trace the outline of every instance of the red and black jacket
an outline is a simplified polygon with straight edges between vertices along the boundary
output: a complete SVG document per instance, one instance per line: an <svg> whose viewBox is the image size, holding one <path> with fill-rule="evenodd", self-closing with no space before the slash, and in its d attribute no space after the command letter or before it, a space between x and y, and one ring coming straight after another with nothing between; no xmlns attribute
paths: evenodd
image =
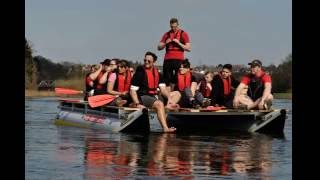
<svg viewBox="0 0 320 180"><path fill-rule="evenodd" d="M184 91L185 88L190 88L191 86L191 82L193 81L192 74L190 71L186 72L185 74L181 74L180 71L177 75L177 85L175 89L181 92Z"/></svg>
<svg viewBox="0 0 320 180"><path fill-rule="evenodd" d="M179 39L179 40L182 44L186 44L185 43L183 39L182 35L184 31L180 29L175 33L171 30L166 33L167 38L166 39L166 40L170 38L171 39ZM169 42L171 43L166 44L166 51L184 51L184 49L180 46L174 42Z"/></svg>
<svg viewBox="0 0 320 180"><path fill-rule="evenodd" d="M252 74L248 75L249 79L250 77L250 82L248 86L248 88L247 95L254 101L263 96L264 86L262 79L265 74L264 72L260 77L256 77Z"/></svg>
<svg viewBox="0 0 320 180"><path fill-rule="evenodd" d="M128 69L128 71L126 71L126 76L125 76L122 74L117 73L117 77L115 81L114 90L120 92L129 92L130 90L131 81L132 77L131 73Z"/></svg>
<svg viewBox="0 0 320 180"><path fill-rule="evenodd" d="M233 77L234 76L230 76L229 80L228 80L224 82L223 79L220 74L214 76L211 84L213 89L211 95L212 103L226 106L228 101L230 101L233 99L235 90L239 84L240 82ZM224 90L228 88L229 93L226 93ZM229 87L224 87L227 86Z"/></svg>
<svg viewBox="0 0 320 180"><path fill-rule="evenodd" d="M139 88L137 92L137 93L139 96L146 95L154 95L158 94L158 89L159 83L164 83L163 80L162 76L159 73L157 68L155 66L152 71L150 70L145 69L143 66L138 66L136 70L136 72L132 78L131 85L134 86L138 86Z"/></svg>

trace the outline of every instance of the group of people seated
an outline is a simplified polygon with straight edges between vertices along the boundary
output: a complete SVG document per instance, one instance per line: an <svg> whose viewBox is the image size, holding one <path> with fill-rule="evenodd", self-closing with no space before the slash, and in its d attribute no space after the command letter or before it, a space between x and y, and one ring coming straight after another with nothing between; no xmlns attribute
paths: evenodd
<svg viewBox="0 0 320 180"><path fill-rule="evenodd" d="M175 75L173 80L166 80L156 67L157 55L149 51L144 54L144 64L137 67L135 71L126 60L110 59L106 59L98 65L92 66L91 71L86 77L86 93L84 99L87 100L89 96L108 94L117 96L109 105L118 106L124 106L142 108L153 108L156 112L161 125L162 125L164 132L172 132L177 129L167 126L165 109L190 108L205 108L209 106L215 106L239 109L270 109L273 97L271 93L271 76L262 70L262 64L260 60L256 59L249 63L251 72L243 76L240 82L232 76L232 64L225 64L220 72L213 72L209 71L202 75L192 70L188 59L181 61L179 69Z"/></svg>

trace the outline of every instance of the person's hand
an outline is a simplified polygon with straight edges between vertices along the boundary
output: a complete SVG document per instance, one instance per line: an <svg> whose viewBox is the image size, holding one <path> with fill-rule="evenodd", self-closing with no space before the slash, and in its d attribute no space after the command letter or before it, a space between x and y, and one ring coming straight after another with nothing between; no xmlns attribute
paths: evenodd
<svg viewBox="0 0 320 180"><path fill-rule="evenodd" d="M124 95L123 96L127 94L129 92L127 91L123 91L125 92L120 92L120 95Z"/></svg>
<svg viewBox="0 0 320 180"><path fill-rule="evenodd" d="M168 38L165 43L167 44L173 41L169 38Z"/></svg>
<svg viewBox="0 0 320 180"><path fill-rule="evenodd" d="M181 42L177 39L173 39L172 41L178 44Z"/></svg>
<svg viewBox="0 0 320 180"><path fill-rule="evenodd" d="M136 107L141 109L145 108L145 106L141 104L137 104L139 105L136 105Z"/></svg>
<svg viewBox="0 0 320 180"><path fill-rule="evenodd" d="M105 71L107 72L111 71L111 67L107 66L105 66Z"/></svg>
<svg viewBox="0 0 320 180"><path fill-rule="evenodd" d="M260 110L264 109L264 106L265 102L264 101L260 101L258 105L258 107Z"/></svg>
<svg viewBox="0 0 320 180"><path fill-rule="evenodd" d="M237 106L238 108L240 104L239 99L240 98L234 98L233 103L233 107L237 108Z"/></svg>

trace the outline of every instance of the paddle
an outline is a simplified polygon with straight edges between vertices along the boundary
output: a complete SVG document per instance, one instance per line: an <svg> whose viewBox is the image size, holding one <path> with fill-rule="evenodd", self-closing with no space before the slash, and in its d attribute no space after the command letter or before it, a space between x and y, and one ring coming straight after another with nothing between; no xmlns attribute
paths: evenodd
<svg viewBox="0 0 320 180"><path fill-rule="evenodd" d="M97 107L107 104L113 101L116 97L117 96L106 94L102 95L97 95L88 97L88 102L90 106L94 108Z"/></svg>
<svg viewBox="0 0 320 180"><path fill-rule="evenodd" d="M60 88L55 88L55 93L58 94L73 95L78 94L82 94L83 92L84 91L73 90L75 89Z"/></svg>

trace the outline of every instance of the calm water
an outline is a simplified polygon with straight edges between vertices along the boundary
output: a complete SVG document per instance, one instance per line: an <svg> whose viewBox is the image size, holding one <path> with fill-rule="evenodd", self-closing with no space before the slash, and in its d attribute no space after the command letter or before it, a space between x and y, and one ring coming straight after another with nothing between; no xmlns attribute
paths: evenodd
<svg viewBox="0 0 320 180"><path fill-rule="evenodd" d="M26 179L282 179L292 179L292 118L291 114L292 100L275 100L274 105L279 108L284 108L289 110L284 132L284 137L273 137L269 135L259 134L225 134L205 135L187 134L189 135L153 133L147 135L135 134L113 133L61 126L55 126L52 121L56 115L58 102L52 98L43 98L39 99L25 99L25 171Z"/></svg>

